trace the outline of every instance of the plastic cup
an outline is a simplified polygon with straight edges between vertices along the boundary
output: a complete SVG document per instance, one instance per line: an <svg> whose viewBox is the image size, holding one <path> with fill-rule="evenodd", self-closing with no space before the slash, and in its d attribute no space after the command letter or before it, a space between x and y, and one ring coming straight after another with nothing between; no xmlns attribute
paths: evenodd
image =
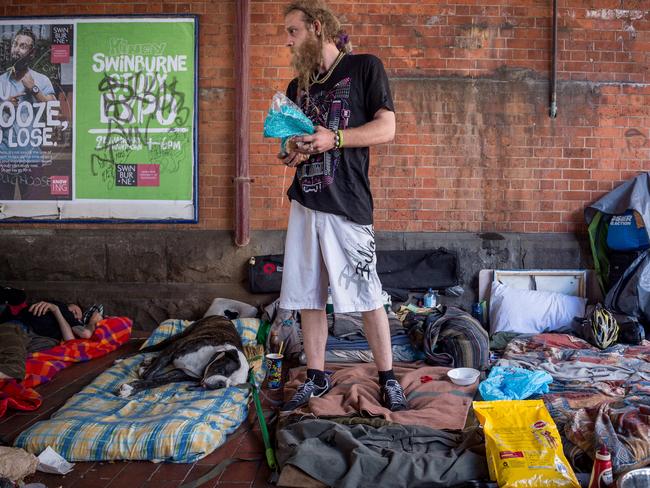
<svg viewBox="0 0 650 488"><path fill-rule="evenodd" d="M272 353L266 354L267 372L267 388L272 389L279 389L282 385L282 366L283 354Z"/></svg>

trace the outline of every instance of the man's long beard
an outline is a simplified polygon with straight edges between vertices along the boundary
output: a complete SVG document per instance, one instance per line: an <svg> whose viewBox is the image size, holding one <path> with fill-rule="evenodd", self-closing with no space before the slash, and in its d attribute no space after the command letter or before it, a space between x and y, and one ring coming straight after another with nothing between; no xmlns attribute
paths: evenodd
<svg viewBox="0 0 650 488"><path fill-rule="evenodd" d="M11 63L9 70L15 73L17 72L20 73L26 71L29 66L31 60L31 56L29 54L24 56L14 56L12 55L11 59Z"/></svg>
<svg viewBox="0 0 650 488"><path fill-rule="evenodd" d="M313 35L305 39L300 48L293 53L291 64L295 70L298 78L298 88L308 93L310 84L310 78L320 67L322 55L322 47L317 36Z"/></svg>

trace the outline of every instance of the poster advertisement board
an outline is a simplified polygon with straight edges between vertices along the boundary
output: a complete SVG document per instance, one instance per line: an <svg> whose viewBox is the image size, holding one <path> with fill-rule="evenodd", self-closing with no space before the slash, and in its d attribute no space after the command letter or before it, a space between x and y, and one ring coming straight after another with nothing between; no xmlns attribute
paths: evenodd
<svg viewBox="0 0 650 488"><path fill-rule="evenodd" d="M0 219L76 221L122 220L192 222L197 221L197 132L196 115L197 57L197 18L193 16L131 17L38 18L2 19L0 25Z"/></svg>

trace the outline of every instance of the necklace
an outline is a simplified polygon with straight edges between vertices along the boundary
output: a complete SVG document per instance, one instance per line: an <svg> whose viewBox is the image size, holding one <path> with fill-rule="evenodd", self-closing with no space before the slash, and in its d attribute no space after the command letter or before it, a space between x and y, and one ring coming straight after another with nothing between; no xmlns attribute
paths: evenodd
<svg viewBox="0 0 650 488"><path fill-rule="evenodd" d="M310 84L323 84L329 79L336 67L344 56L346 52L340 51L336 59L323 78L319 79L318 76L312 73L310 76Z"/></svg>

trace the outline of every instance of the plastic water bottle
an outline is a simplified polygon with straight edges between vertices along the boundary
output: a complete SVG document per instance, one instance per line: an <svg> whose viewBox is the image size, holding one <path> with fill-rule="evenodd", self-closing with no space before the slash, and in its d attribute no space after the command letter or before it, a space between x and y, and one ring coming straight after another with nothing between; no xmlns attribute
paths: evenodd
<svg viewBox="0 0 650 488"><path fill-rule="evenodd" d="M384 290L382 290L381 297L382 295L383 305L387 313L391 308L392 304L392 298L390 294Z"/></svg>
<svg viewBox="0 0 650 488"><path fill-rule="evenodd" d="M436 306L437 304L437 297L435 291L431 288L430 288L423 298L423 303L425 308L432 308Z"/></svg>
<svg viewBox="0 0 650 488"><path fill-rule="evenodd" d="M331 314L334 312L332 295L331 294L331 288L328 287L328 292L326 306L326 314Z"/></svg>

